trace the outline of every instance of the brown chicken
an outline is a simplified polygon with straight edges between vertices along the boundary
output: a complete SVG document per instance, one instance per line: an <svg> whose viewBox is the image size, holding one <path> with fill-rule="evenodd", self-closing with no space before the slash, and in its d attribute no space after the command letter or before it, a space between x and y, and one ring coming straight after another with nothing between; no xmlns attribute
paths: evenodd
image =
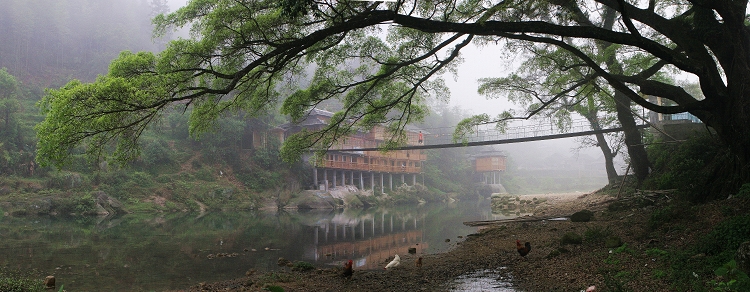
<svg viewBox="0 0 750 292"><path fill-rule="evenodd" d="M520 241L518 240L516 241L517 249L518 251L521 256L524 257L531 251L531 246L529 242L526 242L525 245L521 245Z"/></svg>
<svg viewBox="0 0 750 292"><path fill-rule="evenodd" d="M345 265L343 276L347 278L348 279L350 279L353 274L353 262L352 260L348 260L348 261Z"/></svg>
<svg viewBox="0 0 750 292"><path fill-rule="evenodd" d="M418 257L416 261L416 266L417 268L421 268L422 266L422 257Z"/></svg>

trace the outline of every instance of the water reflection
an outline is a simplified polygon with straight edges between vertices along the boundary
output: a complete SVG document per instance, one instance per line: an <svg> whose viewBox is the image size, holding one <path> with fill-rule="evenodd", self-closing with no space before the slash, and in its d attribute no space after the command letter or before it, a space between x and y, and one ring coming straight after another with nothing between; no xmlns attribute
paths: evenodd
<svg viewBox="0 0 750 292"><path fill-rule="evenodd" d="M200 217L194 214L169 214L156 216L143 214L130 214L116 219L41 217L0 217L0 265L22 269L37 269L56 276L58 285L63 285L70 291L143 291L182 288L202 282L241 277L248 269L271 270L281 269L276 264L279 256L294 261L304 260L319 266L342 265L344 260L353 259L359 269L380 269L388 257L396 253L405 254L410 247L416 248L418 254L442 252L452 247L461 236L476 232L475 228L464 226L463 221L503 219L501 215L491 213L488 199L471 202L359 210L264 213L257 212L213 213Z"/></svg>
<svg viewBox="0 0 750 292"><path fill-rule="evenodd" d="M421 212L395 214L386 211L382 211L353 218L342 214L337 214L330 220L326 222L321 222L314 226L312 244L305 247L305 260L312 260L318 262L322 260L341 259L341 263L335 260L329 264L342 264L345 258L354 259L355 267L362 269L375 269L382 268L382 263L393 254L406 254L410 248L414 248L417 254L423 254L430 244L423 240L425 231L424 225L426 214Z"/></svg>

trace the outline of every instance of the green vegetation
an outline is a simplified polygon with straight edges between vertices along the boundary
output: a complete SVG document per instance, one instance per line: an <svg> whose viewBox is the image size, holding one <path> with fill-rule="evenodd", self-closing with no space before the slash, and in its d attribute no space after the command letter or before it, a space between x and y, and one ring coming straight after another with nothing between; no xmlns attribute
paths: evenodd
<svg viewBox="0 0 750 292"><path fill-rule="evenodd" d="M44 287L41 279L38 273L30 272L23 272L16 270L11 270L4 266L0 266L0 291L7 292L34 292L43 291Z"/></svg>
<svg viewBox="0 0 750 292"><path fill-rule="evenodd" d="M717 179L731 181L734 175L728 165L730 160L727 150L716 138L708 135L702 135L693 137L682 143L657 143L648 148L649 156L653 162L653 172L644 184L644 188L657 189L679 189L679 194L689 201L704 202L725 197L728 185L724 184L711 184ZM739 185L734 187L738 189Z"/></svg>

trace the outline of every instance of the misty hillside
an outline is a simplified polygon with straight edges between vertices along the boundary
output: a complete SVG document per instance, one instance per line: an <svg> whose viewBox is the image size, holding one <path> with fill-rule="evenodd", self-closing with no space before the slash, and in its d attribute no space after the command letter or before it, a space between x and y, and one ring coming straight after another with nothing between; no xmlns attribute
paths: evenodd
<svg viewBox="0 0 750 292"><path fill-rule="evenodd" d="M5 0L0 11L0 40L0 68L5 67L13 75L28 84L38 84L42 86L61 85L73 78L92 82L97 75L106 73L110 61L123 50L140 51L160 51L164 46L166 40L152 38L152 30L151 17L169 10L164 1L128 0Z"/></svg>

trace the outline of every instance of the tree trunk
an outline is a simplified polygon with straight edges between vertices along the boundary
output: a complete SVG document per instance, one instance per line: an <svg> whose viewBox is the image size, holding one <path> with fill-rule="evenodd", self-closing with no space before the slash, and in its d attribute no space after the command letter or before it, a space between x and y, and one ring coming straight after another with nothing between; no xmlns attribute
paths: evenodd
<svg viewBox="0 0 750 292"><path fill-rule="evenodd" d="M638 184L642 183L649 174L649 163L647 154L641 138L641 134L638 128L630 108L631 100L619 91L615 91L615 95L614 98L616 102L617 117L623 129L625 137L625 142L630 158L631 166L638 181Z"/></svg>
<svg viewBox="0 0 750 292"><path fill-rule="evenodd" d="M616 182L618 175L613 161L616 154L613 154L603 133L595 134L598 146L602 152L605 160L605 167L608 179L608 183L613 186ZM589 122L593 130L602 130L601 126L597 120L596 115L592 116L584 115Z"/></svg>

